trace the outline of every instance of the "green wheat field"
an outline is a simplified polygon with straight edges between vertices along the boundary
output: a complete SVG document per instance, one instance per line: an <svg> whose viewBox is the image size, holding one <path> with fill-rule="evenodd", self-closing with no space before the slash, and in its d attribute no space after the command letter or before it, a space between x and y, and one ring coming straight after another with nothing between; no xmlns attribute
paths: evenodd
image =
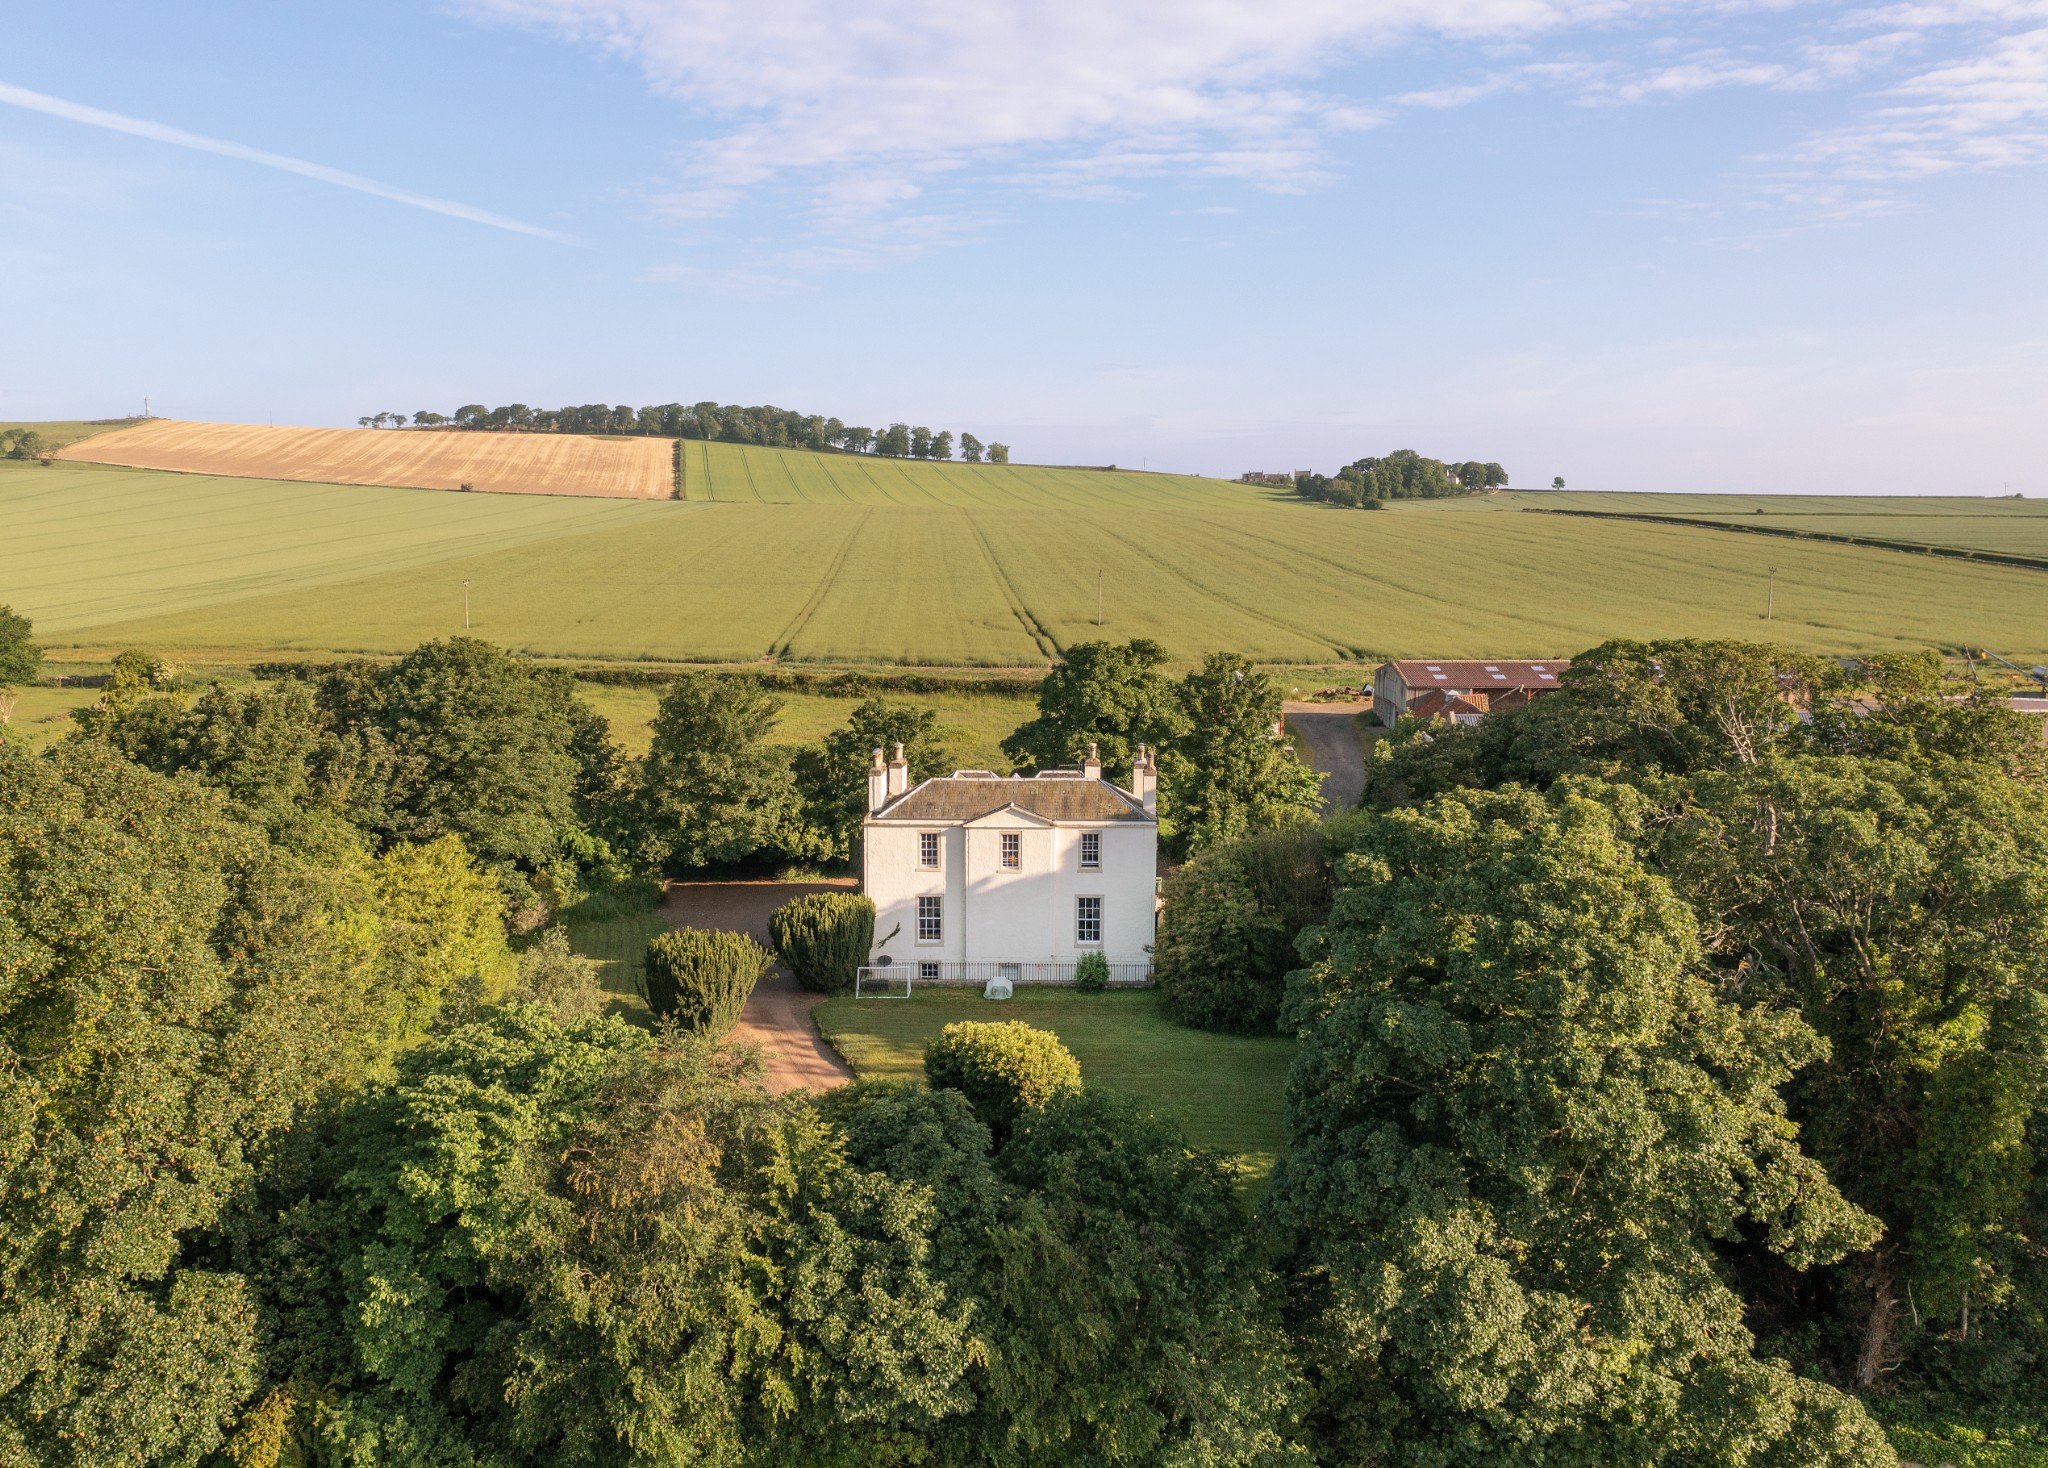
<svg viewBox="0 0 2048 1468"><path fill-rule="evenodd" d="M1282 492L1215 480L1131 472L922 463L685 442L682 501L655 502L359 488L60 464L0 463L0 599L32 617L45 645L86 655L137 644L224 661L278 654L389 653L462 629L465 587L472 632L518 650L573 659L1040 667L1078 640L1152 636L1184 661L1220 649L1290 666L1372 661L1390 655L1557 656L1617 635L1763 637L1818 651L1987 647L2011 657L2048 657L2048 572L1859 547L1776 539L1697 527L1528 513L1530 507L1589 508L1741 520L1978 549L2048 552L2048 513L2026 501L1514 494L1359 512L1297 502Z"/></svg>

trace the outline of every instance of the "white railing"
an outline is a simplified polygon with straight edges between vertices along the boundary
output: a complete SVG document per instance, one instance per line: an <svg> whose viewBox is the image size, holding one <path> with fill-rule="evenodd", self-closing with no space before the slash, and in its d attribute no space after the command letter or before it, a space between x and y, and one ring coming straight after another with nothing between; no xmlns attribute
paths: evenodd
<svg viewBox="0 0 2048 1468"><path fill-rule="evenodd" d="M936 961L863 966L857 973L855 997L908 997L914 987L926 986L981 986L1001 977L1016 985L1072 985L1077 964L1072 961L1048 961L1032 963L985 961L964 962ZM1150 962L1109 964L1109 986L1125 988L1144 987L1153 982Z"/></svg>

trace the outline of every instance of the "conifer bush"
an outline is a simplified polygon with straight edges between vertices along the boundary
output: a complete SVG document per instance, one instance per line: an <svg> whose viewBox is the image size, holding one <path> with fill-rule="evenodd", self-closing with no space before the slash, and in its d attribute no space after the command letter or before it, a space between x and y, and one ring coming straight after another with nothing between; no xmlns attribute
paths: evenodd
<svg viewBox="0 0 2048 1468"><path fill-rule="evenodd" d="M714 1037L722 1036L736 1023L749 995L772 961L768 951L746 934L687 928L661 933L649 942L643 965L642 992L655 1016L673 1019L684 1028Z"/></svg>
<svg viewBox="0 0 2048 1468"><path fill-rule="evenodd" d="M773 911L769 924L776 956L804 988L827 995L852 991L860 968L872 950L876 911L870 898L855 893L821 892L797 897Z"/></svg>
<svg viewBox="0 0 2048 1468"><path fill-rule="evenodd" d="M934 1089L960 1090L1000 1144L1021 1115L1043 1108L1052 1098L1081 1088L1081 1071L1077 1060L1054 1033L1019 1021L981 1022L967 1021L950 1023L925 1047L924 1064L927 1080Z"/></svg>

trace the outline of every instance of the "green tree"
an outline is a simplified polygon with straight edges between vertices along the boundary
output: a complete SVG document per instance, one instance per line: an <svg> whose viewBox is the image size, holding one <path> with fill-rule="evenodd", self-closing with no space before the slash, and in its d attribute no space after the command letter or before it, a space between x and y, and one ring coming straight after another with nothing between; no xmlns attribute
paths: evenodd
<svg viewBox="0 0 2048 1468"><path fill-rule="evenodd" d="M911 432L906 424L894 423L876 437L873 451L877 454L900 457L910 456L912 447Z"/></svg>
<svg viewBox="0 0 2048 1468"><path fill-rule="evenodd" d="M1178 1022L1195 1028L1249 1034L1270 1034L1277 1030L1287 975L1302 963L1295 943L1300 932L1327 919L1333 892L1329 838L1322 827L1293 826L1251 834L1201 850L1166 878L1155 951L1156 983L1167 1010Z"/></svg>
<svg viewBox="0 0 2048 1468"><path fill-rule="evenodd" d="M1877 1222L1844 1200L1798 1144L1778 1088L1825 1053L1825 1044L1789 1010L1730 1004L1708 978L1693 915L1631 851L1613 807L1629 808L1629 792L1575 784L1546 799L1528 791L1461 795L1383 817L1362 830L1292 1006L1305 1040L1287 1087L1292 1146L1275 1179L1271 1216L1297 1237L1298 1346L1317 1384L1316 1428L1329 1461L1519 1465L1537 1454L1558 1462L1892 1464L1892 1450L1855 1401L1756 1354L1716 1246L1743 1237L1800 1269L1840 1259L1873 1241Z"/></svg>
<svg viewBox="0 0 2048 1468"><path fill-rule="evenodd" d="M767 742L781 705L752 681L725 674L697 673L678 678L664 693L654 720L650 750L642 768L637 807L640 842L648 860L676 872L736 861L773 846L797 816L796 794L788 757Z"/></svg>
<svg viewBox="0 0 2048 1468"><path fill-rule="evenodd" d="M838 1093L824 1104L843 1124L851 1159L933 1199L931 1267L972 1313L971 1409L932 1430L930 1462L1037 1468L1075 1463L1176 1464L1216 1468L1307 1462L1289 1443L1296 1386L1264 1288L1268 1281L1232 1178L1213 1157L1191 1152L1175 1130L1117 1096L1071 1090L1025 1116L1008 1144L992 1157L990 1135L958 1092L867 1086Z"/></svg>
<svg viewBox="0 0 2048 1468"><path fill-rule="evenodd" d="M985 447L982 441L971 433L963 432L960 436L961 459L969 463L979 463L983 461Z"/></svg>
<svg viewBox="0 0 2048 1468"><path fill-rule="evenodd" d="M0 603L0 690L33 683L40 669L43 654L33 638L33 625L30 619L16 612L9 606Z"/></svg>
<svg viewBox="0 0 2048 1468"><path fill-rule="evenodd" d="M922 1191L849 1165L840 1138L801 1101L767 1098L734 1052L683 1038L657 1039L614 1019L561 1029L529 1005L507 1006L407 1054L395 1078L346 1111L299 1186L257 1211L275 1221L249 1236L253 1272L276 1285L269 1393L250 1427L344 1461L614 1468L628 1463L886 1465L926 1461L917 1448L936 1422L969 1406L960 1380L974 1359L965 1308L949 1301L928 1268L932 1207Z"/></svg>
<svg viewBox="0 0 2048 1468"><path fill-rule="evenodd" d="M537 871L561 859L566 833L576 828L578 764L571 747L575 727L560 680L540 676L502 650L478 639L459 637L421 645L389 668L368 675L363 720L387 740L395 762L385 836L418 842L453 833L485 864Z"/></svg>
<svg viewBox="0 0 2048 1468"><path fill-rule="evenodd" d="M1009 757L1030 769L1044 769L1077 763L1094 743L1109 766L1129 765L1140 742L1170 751L1188 726L1176 689L1162 670L1169 659L1165 649L1150 640L1134 639L1128 643L1090 642L1072 646L1040 685L1037 717L1019 727L1002 744Z"/></svg>
<svg viewBox="0 0 2048 1468"><path fill-rule="evenodd" d="M1009 460L1010 448L1006 444L991 442L987 447L987 454L988 462L995 464L1008 464Z"/></svg>
<svg viewBox="0 0 2048 1468"><path fill-rule="evenodd" d="M950 461L953 457L954 437L950 431L939 431L933 435L928 456L933 459Z"/></svg>
<svg viewBox="0 0 2048 1468"><path fill-rule="evenodd" d="M1183 854L1257 830L1313 822L1321 811L1321 774L1301 761L1276 732L1282 723L1282 691L1270 677L1239 655L1217 653L1180 681L1176 689L1183 731L1162 759L1160 808L1170 850Z"/></svg>
<svg viewBox="0 0 2048 1468"><path fill-rule="evenodd" d="M909 456L919 459L926 459L932 456L934 444L932 432L925 426L915 426L910 429L909 440Z"/></svg>
<svg viewBox="0 0 2048 1468"><path fill-rule="evenodd" d="M1080 1065L1054 1032L1017 1021L960 1021L947 1024L925 1047L923 1061L926 1078L934 1089L953 1089L965 1095L999 1142L1006 1138L1022 1115L1041 1108L1056 1096L1081 1087Z"/></svg>
<svg viewBox="0 0 2048 1468"><path fill-rule="evenodd" d="M1552 490L1557 491L1563 491L1566 487L1566 482L1562 476L1557 476L1553 478L1551 486Z"/></svg>
<svg viewBox="0 0 2048 1468"><path fill-rule="evenodd" d="M519 954L514 997L538 1007L560 1026L569 1027L597 1018L607 1010L613 997L602 985L599 962L573 951L566 928L556 923L546 928Z"/></svg>
<svg viewBox="0 0 2048 1468"><path fill-rule="evenodd" d="M380 925L379 958L385 973L385 987L396 1001L396 1038L417 1039L444 1007L452 1003L462 1011L505 997L515 977L515 961L506 942L503 893L490 876L473 866L459 838L449 834L423 844L399 843L366 860L363 870L371 908Z"/></svg>
<svg viewBox="0 0 2048 1468"><path fill-rule="evenodd" d="M2043 1143L2042 1076L2048 1073L2048 792L1970 764L1805 756L1704 775L1660 821L1662 862L1715 938L1714 957L1755 1002L1792 1007L1830 1043L1833 1063L1801 1074L1790 1095L1811 1147L1850 1198L1885 1221L1885 1236L1838 1277L1841 1301L1854 1322L1843 1365L1866 1390L1917 1353L1971 1337L1995 1326L2002 1310L2021 1318L2040 1307L2013 1298L2033 1250L2041 1200L2035 1190Z"/></svg>
<svg viewBox="0 0 2048 1468"><path fill-rule="evenodd" d="M897 744L903 744L913 783L949 772L957 766L953 746L932 710L876 697L863 700L853 709L845 726L826 735L819 745L805 747L795 754L792 769L805 824L817 832L818 851L830 860L848 859L867 809L867 772L875 749L892 752Z"/></svg>
<svg viewBox="0 0 2048 1468"><path fill-rule="evenodd" d="M213 1447L257 1374L257 1317L246 1280L212 1255L206 1237L252 1177L252 1162L315 1096L379 1061L393 998L378 981L376 923L346 879L277 849L200 784L157 776L90 742L71 742L38 759L0 746L0 1461L58 1465L193 1463Z"/></svg>

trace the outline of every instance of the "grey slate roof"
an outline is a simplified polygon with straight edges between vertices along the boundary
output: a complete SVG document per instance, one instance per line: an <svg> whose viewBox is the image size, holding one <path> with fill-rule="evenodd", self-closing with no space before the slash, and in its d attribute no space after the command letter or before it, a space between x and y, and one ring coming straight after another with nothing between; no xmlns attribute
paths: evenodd
<svg viewBox="0 0 2048 1468"><path fill-rule="evenodd" d="M971 821L1012 806L1053 822L1152 822L1137 799L1107 781L1074 777L1036 778L992 778L949 776L928 779L881 808L873 818L878 820L945 823Z"/></svg>

